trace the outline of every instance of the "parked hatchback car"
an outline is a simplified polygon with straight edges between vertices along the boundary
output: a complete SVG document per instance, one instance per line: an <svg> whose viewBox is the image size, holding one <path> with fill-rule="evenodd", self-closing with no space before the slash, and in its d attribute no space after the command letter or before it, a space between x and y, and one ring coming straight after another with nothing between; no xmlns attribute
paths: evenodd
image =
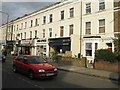
<svg viewBox="0 0 120 90"><path fill-rule="evenodd" d="M19 55L21 56L18 56L14 59L13 64L13 71L15 72L19 71L28 75L28 77L32 79L37 78L42 78L53 77L57 76L57 68L56 67L52 65L47 63L47 62L43 57L37 56L23 55Z"/></svg>

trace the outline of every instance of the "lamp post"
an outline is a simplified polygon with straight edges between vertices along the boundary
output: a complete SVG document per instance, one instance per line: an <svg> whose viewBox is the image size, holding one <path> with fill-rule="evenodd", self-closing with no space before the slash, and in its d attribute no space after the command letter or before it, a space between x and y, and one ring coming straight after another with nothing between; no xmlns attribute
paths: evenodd
<svg viewBox="0 0 120 90"><path fill-rule="evenodd" d="M6 12L0 11L2 13L7 15L7 22L6 31L6 35L5 39L6 45L4 46L7 46L7 39L8 27L9 18L9 14Z"/></svg>

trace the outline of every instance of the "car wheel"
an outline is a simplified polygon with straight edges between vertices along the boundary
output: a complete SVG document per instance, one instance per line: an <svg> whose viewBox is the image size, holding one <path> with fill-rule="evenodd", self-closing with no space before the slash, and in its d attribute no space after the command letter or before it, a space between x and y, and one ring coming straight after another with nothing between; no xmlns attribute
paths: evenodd
<svg viewBox="0 0 120 90"><path fill-rule="evenodd" d="M34 72L33 71L29 71L29 75L28 73L30 79L34 79Z"/></svg>
<svg viewBox="0 0 120 90"><path fill-rule="evenodd" d="M16 66L13 66L13 72L15 72L16 74L17 70Z"/></svg>

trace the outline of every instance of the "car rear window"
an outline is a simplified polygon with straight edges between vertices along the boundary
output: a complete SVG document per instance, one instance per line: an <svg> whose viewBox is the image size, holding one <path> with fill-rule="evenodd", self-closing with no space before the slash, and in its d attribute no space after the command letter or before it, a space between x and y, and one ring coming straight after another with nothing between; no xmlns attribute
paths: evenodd
<svg viewBox="0 0 120 90"><path fill-rule="evenodd" d="M32 56L34 57L30 57L29 59L31 64L37 64L46 63L46 60L44 58L40 57Z"/></svg>

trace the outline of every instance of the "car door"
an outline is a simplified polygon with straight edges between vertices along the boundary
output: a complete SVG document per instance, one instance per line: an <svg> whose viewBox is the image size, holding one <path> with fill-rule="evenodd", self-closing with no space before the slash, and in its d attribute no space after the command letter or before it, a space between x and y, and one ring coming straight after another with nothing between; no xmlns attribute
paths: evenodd
<svg viewBox="0 0 120 90"><path fill-rule="evenodd" d="M25 72L27 74L30 67L29 66L28 57L24 56L21 64L21 68L24 74Z"/></svg>
<svg viewBox="0 0 120 90"><path fill-rule="evenodd" d="M15 60L15 64L17 69L18 69L20 72L22 68L21 68L23 57L24 56L18 56Z"/></svg>

